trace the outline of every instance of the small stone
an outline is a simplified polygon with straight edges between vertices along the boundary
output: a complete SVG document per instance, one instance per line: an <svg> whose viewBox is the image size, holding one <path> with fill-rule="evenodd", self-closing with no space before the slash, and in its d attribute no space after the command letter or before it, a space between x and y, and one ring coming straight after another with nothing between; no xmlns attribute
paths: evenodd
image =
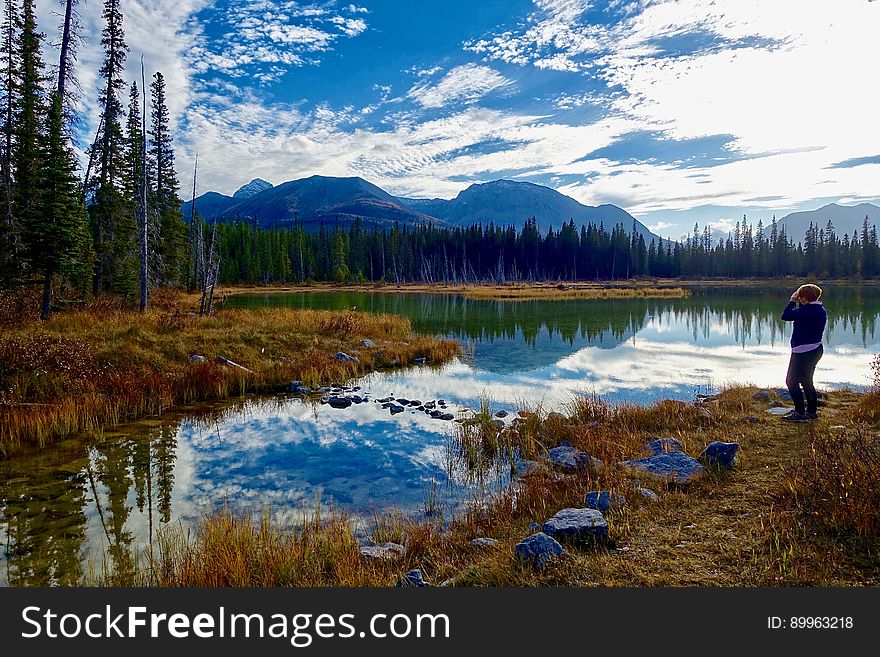
<svg viewBox="0 0 880 657"><path fill-rule="evenodd" d="M413 362L418 365L422 365L426 363L427 359L424 357L416 357Z"/></svg>
<svg viewBox="0 0 880 657"><path fill-rule="evenodd" d="M420 569L413 569L404 574L402 578L398 582L396 586L399 587L412 587L423 588L431 586L424 578Z"/></svg>
<svg viewBox="0 0 880 657"><path fill-rule="evenodd" d="M346 353L341 351L336 353L335 359L342 362L358 362L358 357L349 355ZM342 387L340 386L334 386L337 387Z"/></svg>
<svg viewBox="0 0 880 657"><path fill-rule="evenodd" d="M352 405L352 400L348 398L335 396L330 396L327 403L334 408L340 409L347 408Z"/></svg>
<svg viewBox="0 0 880 657"><path fill-rule="evenodd" d="M608 539L608 525L601 513L595 509L575 508L567 508L561 510L543 524L543 530L545 534L561 540L568 540L580 543L589 543Z"/></svg>
<svg viewBox="0 0 880 657"><path fill-rule="evenodd" d="M547 453L547 458L555 468L563 471L572 472L585 470L591 467L596 468L601 467L601 461L594 459L584 452L573 447L565 445L562 445L551 449Z"/></svg>
<svg viewBox="0 0 880 657"><path fill-rule="evenodd" d="M208 359L204 356L196 354L189 355L189 363L206 363Z"/></svg>
<svg viewBox="0 0 880 657"><path fill-rule="evenodd" d="M684 445L678 440L674 438L660 438L649 441L645 446L646 449L650 454L655 455L676 451L684 452Z"/></svg>
<svg viewBox="0 0 880 657"><path fill-rule="evenodd" d="M792 401L792 397L790 393L787 389L783 388L777 388L776 391L777 397L784 401Z"/></svg>
<svg viewBox="0 0 880 657"><path fill-rule="evenodd" d="M399 405L405 406L409 405L410 402L411 401L405 398L399 398L395 400Z"/></svg>
<svg viewBox="0 0 880 657"><path fill-rule="evenodd" d="M367 348L373 348L374 346L374 342L370 339L365 339L360 342L362 347Z"/></svg>
<svg viewBox="0 0 880 657"><path fill-rule="evenodd" d="M705 465L711 465L726 469L729 469L733 467L740 445L735 442L728 442L714 441L708 445L698 457L698 460Z"/></svg>
<svg viewBox="0 0 880 657"><path fill-rule="evenodd" d="M515 477L524 477L540 469L541 465L538 461L530 460L519 460L514 462L513 467Z"/></svg>
<svg viewBox="0 0 880 657"><path fill-rule="evenodd" d="M419 400L413 400L409 401L409 403L410 406L421 406L422 404L423 403Z"/></svg>
<svg viewBox="0 0 880 657"><path fill-rule="evenodd" d="M376 400L379 403L388 403L394 401L394 397L386 397Z"/></svg>
<svg viewBox="0 0 880 657"><path fill-rule="evenodd" d="M504 410L500 410L495 413L495 417L501 418L505 418L509 415L508 411Z"/></svg>
<svg viewBox="0 0 880 657"><path fill-rule="evenodd" d="M772 395L771 390L763 389L756 392L752 395L752 400L762 402L769 401Z"/></svg>
<svg viewBox="0 0 880 657"><path fill-rule="evenodd" d="M485 549L495 547L498 543L497 539L486 537L479 537L472 540L471 543L474 547L481 549Z"/></svg>
<svg viewBox="0 0 880 657"><path fill-rule="evenodd" d="M393 404L392 403L389 407L392 415L400 413L404 411L404 407L399 405Z"/></svg>
<svg viewBox="0 0 880 657"><path fill-rule="evenodd" d="M563 547L553 538L542 532L538 532L520 542L516 545L514 550L516 558L519 562L525 565L529 565L542 570L548 565L551 559L567 554Z"/></svg>
<svg viewBox="0 0 880 657"><path fill-rule="evenodd" d="M641 495L646 499L652 502L660 502L660 496L654 491L650 489L641 487L636 490Z"/></svg>
<svg viewBox="0 0 880 657"><path fill-rule="evenodd" d="M397 543L387 542L377 545L368 545L360 547L360 553L365 557L369 559L391 560L401 556L405 551L405 547Z"/></svg>
<svg viewBox="0 0 880 657"><path fill-rule="evenodd" d="M591 491L586 494L584 503L587 508L597 510L603 513L612 509L617 509L625 506L626 502L625 498L619 494L613 494L608 491Z"/></svg>
<svg viewBox="0 0 880 657"><path fill-rule="evenodd" d="M436 407L436 402L434 401L430 401L432 402L429 402L424 405L426 409L431 410L435 409Z"/></svg>
<svg viewBox="0 0 880 657"><path fill-rule="evenodd" d="M350 399L355 404L360 404L364 402L364 400L361 396L357 395L353 395Z"/></svg>

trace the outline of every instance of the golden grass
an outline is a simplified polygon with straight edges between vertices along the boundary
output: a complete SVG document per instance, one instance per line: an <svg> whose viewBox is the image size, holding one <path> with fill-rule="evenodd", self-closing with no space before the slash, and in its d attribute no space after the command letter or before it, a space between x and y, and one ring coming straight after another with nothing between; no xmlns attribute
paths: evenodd
<svg viewBox="0 0 880 657"><path fill-rule="evenodd" d="M317 284L301 286L282 286L258 287L234 286L222 289L221 293L229 295L243 293L266 292L324 292L340 290L399 293L457 294L469 299L510 301L521 300L602 299L637 298L681 298L690 296L690 292L684 288L673 284L658 286L647 281L632 280L618 283L534 283L514 283L501 285L485 284L464 285L450 284L355 285Z"/></svg>
<svg viewBox="0 0 880 657"><path fill-rule="evenodd" d="M207 318L196 317L179 304L173 303L142 314L107 305L54 314L48 322L26 321L0 330L0 455L7 456L29 446L39 447L72 433L90 431L143 415L158 415L177 404L230 397L250 391L275 390L296 378L310 386L344 380L374 369L409 364L417 357L425 357L429 363L442 363L460 350L457 342L413 334L409 320L396 316L349 312L273 309L250 311L221 311ZM357 364L335 360L337 350L359 357ZM192 353L207 357L206 363L189 363ZM248 371L222 364L221 357L245 367ZM368 337L376 344L368 350L359 344Z"/></svg>
<svg viewBox="0 0 880 657"><path fill-rule="evenodd" d="M769 585L851 585L877 582L877 462L871 461L869 478L852 463L855 456L878 453L876 436L853 444L851 413L860 396L849 392L831 393L818 423L791 426L765 413L766 405L752 400L753 388L730 388L705 403L661 402L649 407L609 406L592 397L574 401L566 416L534 409L514 428L498 433L485 408L461 428L451 448L455 456L474 466L486 466L492 457L522 450L523 457L566 441L605 461L605 469L562 476L544 467L521 479L519 484L457 516L446 525L435 519L416 521L393 513L375 518L372 540L400 542L407 549L398 560L377 562L359 556L354 532L344 517L313 518L297 531L283 531L264 519L239 518L227 511L205 518L192 538L176 534L172 545L167 541L150 568L129 581L167 586L392 585L410 568L419 567L430 582L448 585L756 586ZM519 565L513 557L514 544L530 534L529 523L542 523L561 508L580 505L589 490L606 490L626 496L626 507L606 513L611 537L608 546L585 550L570 547L571 557L540 571ZM625 470L613 466L620 460L641 455L645 440L659 435L679 438L692 455L714 440L736 440L742 446L738 463L732 471L708 470L701 480L685 488L643 481L662 495L660 502L649 502L633 489L637 484ZM496 538L496 547L478 549L470 543L477 535ZM830 440L849 440L850 449L817 449ZM840 485L860 472L866 484ZM859 494L859 505L850 504L841 490ZM834 437L840 425L848 426L846 439ZM827 473L834 481L816 487ZM125 576L107 582L127 584ZM833 516L834 523L815 522Z"/></svg>

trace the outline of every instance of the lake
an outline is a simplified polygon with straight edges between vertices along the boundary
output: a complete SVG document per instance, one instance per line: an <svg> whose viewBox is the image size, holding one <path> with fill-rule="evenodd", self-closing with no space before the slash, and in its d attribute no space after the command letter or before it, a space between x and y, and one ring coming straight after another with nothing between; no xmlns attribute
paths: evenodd
<svg viewBox="0 0 880 657"><path fill-rule="evenodd" d="M648 403L664 397L687 400L732 382L783 387L791 326L777 319L791 291L715 287L682 299L515 301L473 301L454 295L335 292L253 294L230 296L224 306L242 308L280 307L350 309L407 316L417 331L460 339L465 355L440 366L414 366L345 383L370 400L339 409L287 395L251 397L219 405L186 407L168 415L116 427L103 435L73 438L40 452L0 462L0 582L17 585L74 583L91 570L128 565L131 549L145 546L163 526L186 526L225 503L240 511L268 512L291 525L319 504L344 510L367 528L372 514L394 508L412 515L426 512L448 514L506 483L503 479L477 482L451 469L447 443L455 422L433 418L411 405L396 415L375 400L391 397L444 404L455 417L487 400L494 411L541 406L546 410L561 409L575 395L596 394L613 403ZM826 289L829 322L825 336L826 353L815 373L818 387L863 387L870 383L870 359L878 350L877 320L880 315L880 295L871 289Z"/></svg>

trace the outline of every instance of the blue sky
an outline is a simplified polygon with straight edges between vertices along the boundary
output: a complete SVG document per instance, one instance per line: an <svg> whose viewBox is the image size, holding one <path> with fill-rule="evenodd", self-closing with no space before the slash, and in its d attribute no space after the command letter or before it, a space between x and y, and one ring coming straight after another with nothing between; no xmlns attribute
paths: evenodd
<svg viewBox="0 0 880 657"><path fill-rule="evenodd" d="M832 202L876 201L880 195L880 131L877 127L878 87L870 68L880 30L880 1L840 0L833 4L795 0L609 0L484 0L317 2L218 0L122 0L132 80L143 53L148 71L162 70L168 81L183 196L188 197L193 157L199 152L200 190L230 193L255 176L277 183L313 174L362 176L397 195L450 198L470 184L504 177L549 185L587 204L616 203L664 236L678 237L698 222L724 231L745 213L755 221ZM95 130L101 2L81 0L86 44L81 48L79 74L83 88L82 142ZM54 32L56 0L37 0L45 31Z"/></svg>

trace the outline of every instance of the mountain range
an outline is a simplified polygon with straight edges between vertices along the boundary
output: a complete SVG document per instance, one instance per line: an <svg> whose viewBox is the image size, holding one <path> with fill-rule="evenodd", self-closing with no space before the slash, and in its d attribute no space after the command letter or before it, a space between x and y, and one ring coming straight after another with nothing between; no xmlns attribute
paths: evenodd
<svg viewBox="0 0 880 657"><path fill-rule="evenodd" d="M785 226L786 233L796 241L801 241L811 222L823 230L830 219L833 223L835 234L840 237L847 233L851 238L854 232L860 235L865 217L868 217L869 226L875 225L880 219L880 207L869 203L863 203L853 206L842 206L835 203L831 203L812 211L803 211L790 213L777 222L781 226Z"/></svg>
<svg viewBox="0 0 880 657"><path fill-rule="evenodd" d="M420 199L395 197L360 177L336 177L313 176L274 186L257 178L229 196L210 191L196 198L196 208L205 220L252 217L263 227L300 223L308 229L317 230L320 224L350 224L357 217L364 223L377 225L398 223L408 225L431 223L439 226L464 227L479 223L521 227L533 216L542 232L552 226L557 228L572 218L577 225L603 222L607 230L620 223L629 231L633 226L647 241L660 239L626 211L614 205L587 206L551 188L531 183L503 180L471 185L452 199ZM185 217L189 218L193 209L190 201L181 206Z"/></svg>

